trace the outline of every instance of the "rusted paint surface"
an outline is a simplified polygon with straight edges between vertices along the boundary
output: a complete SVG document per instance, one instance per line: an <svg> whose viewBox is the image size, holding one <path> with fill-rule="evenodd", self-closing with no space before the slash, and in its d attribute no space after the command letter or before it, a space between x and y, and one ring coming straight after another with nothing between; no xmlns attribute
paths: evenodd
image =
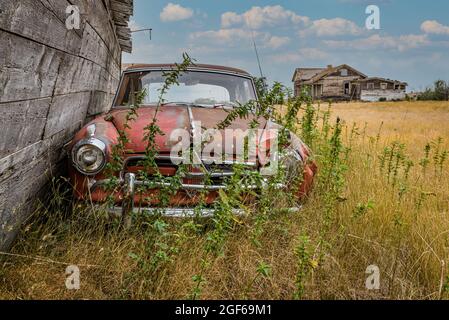
<svg viewBox="0 0 449 320"><path fill-rule="evenodd" d="M190 119L187 106L166 105L160 107L157 116L157 125L165 135L157 135L156 142L159 152L164 153L170 153L171 149L178 141L170 141L170 137L174 130L181 129L190 132L193 128L193 121L200 125L203 132L205 128L210 129L216 128L219 123L225 119L229 111L221 108L214 109L195 107L191 107L193 117ZM117 129L125 132L130 141L125 146L129 153L144 153L146 144L143 141L146 130L145 128L151 124L156 110L156 106L145 106L138 110L138 118L129 123L133 130L125 128L126 117L129 111L120 109L112 112L113 122ZM237 141L241 140L247 135L246 130L250 129L250 124L256 118L251 116L246 119L237 119L226 129L235 130L234 141L226 142L226 135L224 130L219 131L221 135L223 152L224 154L226 144L233 145ZM258 119L259 125L256 129L264 129L266 126L266 120L262 118ZM241 156L239 153L234 155Z"/></svg>
<svg viewBox="0 0 449 320"><path fill-rule="evenodd" d="M217 130L221 136L222 152L225 155L231 151L231 146L234 158L229 160L233 160L244 157L244 149L237 150L237 143L243 143L244 138L248 136L247 130L249 130L252 122L257 118L253 116L250 116L245 119L238 118L234 121L224 130ZM226 118L230 110L226 110L220 107L215 109L205 108L198 108L192 107L192 120L201 124L202 128L212 129L216 128L218 124ZM267 121L263 118L257 119L258 125L254 130L262 130L266 128ZM228 141L231 137L231 135L226 135L226 130L233 130L228 132L232 133L232 141ZM256 161L258 160L250 157L249 161ZM256 153L259 146L256 144ZM229 146L228 150L225 148Z"/></svg>
<svg viewBox="0 0 449 320"><path fill-rule="evenodd" d="M66 148L67 151L71 151L74 145L79 141L84 139L88 137L88 133L87 128L93 124L95 124L96 129L95 132L94 137L97 138L105 143L107 148L107 155L108 157L112 154L112 150L113 146L117 144L119 139L119 135L117 130L115 126L110 122L105 120L103 116L100 116L90 122L79 131L78 132L70 143ZM110 158L107 158L109 162Z"/></svg>
<svg viewBox="0 0 449 320"><path fill-rule="evenodd" d="M308 195L312 189L315 175L317 174L317 167L315 163L316 162L310 162L312 163L308 163L304 168L304 171L303 180L299 189L298 195L301 199L302 198Z"/></svg>
<svg viewBox="0 0 449 320"><path fill-rule="evenodd" d="M192 107L193 120L201 122L202 126L209 129L216 128L217 124L224 120L227 116L231 110L226 110L220 107L214 108L202 108ZM226 129L237 129L246 130L250 128L250 125L253 120L256 119L254 116L250 116L246 119L242 119L238 118L229 125ZM263 118L258 119L259 124L258 128L261 129L265 128L266 124L266 120Z"/></svg>
<svg viewBox="0 0 449 320"><path fill-rule="evenodd" d="M150 106L146 107L141 107L137 112L138 116L136 120L132 120L129 124L132 128L132 130L125 128L126 117L130 110L116 110L111 113L114 125L120 130L125 132L130 142L125 145L128 153L144 153L147 143L144 142L144 137L148 130L144 129L149 126L153 121L156 110L156 106ZM174 130L179 129L190 131L190 121L188 111L185 106L168 106L161 106L158 111L156 125L161 129L164 134L163 136L159 135L156 136L156 143L158 147L158 151L162 153L170 153L171 149L175 142L170 142L170 136Z"/></svg>

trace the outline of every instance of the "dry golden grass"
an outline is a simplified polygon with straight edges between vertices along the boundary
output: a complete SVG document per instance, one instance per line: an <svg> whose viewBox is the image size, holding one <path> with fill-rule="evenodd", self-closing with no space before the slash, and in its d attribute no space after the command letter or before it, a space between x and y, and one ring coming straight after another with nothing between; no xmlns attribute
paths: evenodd
<svg viewBox="0 0 449 320"><path fill-rule="evenodd" d="M396 140L406 143L407 145L419 143L418 148L410 148L410 151L420 155L422 150L426 143L439 137L445 138L449 138L449 102L435 102L389 102L367 103L341 103L332 105L333 116L339 116L350 125L355 122L362 129L367 122L367 135L377 135L380 126L383 123L381 134L381 140L387 143ZM446 147L449 145L449 141L445 141Z"/></svg>
<svg viewBox="0 0 449 320"><path fill-rule="evenodd" d="M205 281L201 287L200 299L292 299L297 288L298 256L295 252L301 235L307 235L310 240L310 271L304 282L306 299L431 299L448 298L446 285L449 271L449 163L445 162L442 172L435 170L432 159L425 173L420 166L426 144L443 137L441 149L449 150L449 102L396 102L392 103L343 103L332 106L333 118L340 116L346 123L343 133L344 144L352 148L347 160L346 184L340 201L336 206L330 229L324 236L327 246L320 249L323 229L323 194L316 188L299 214L278 214L265 224L258 247L251 241L252 225L244 221L232 230L226 241L223 255L211 258L203 274ZM0 299L182 299L190 296L195 286L192 276L199 274L205 254L204 245L207 226L195 231L180 229L181 221L171 221L167 243L176 243L179 252L173 255L173 261L164 263L161 268L152 271L130 258L130 252L144 257L154 245L148 225L138 226L128 233L122 231L79 210L75 210L78 216L44 222L37 220L24 229L12 253L18 255L0 258ZM394 141L405 143L406 153L414 163L407 181L401 180L393 186L381 170L379 157L386 146ZM71 292L65 288L65 269L68 264L78 265L81 270L81 290ZM379 292L365 289L366 269L369 265L376 265L380 268L381 286ZM270 277L261 277L256 268L262 261L271 267ZM357 214L357 209L370 202L373 206ZM325 253L322 261L318 257L319 252ZM352 130L354 121L359 130Z"/></svg>

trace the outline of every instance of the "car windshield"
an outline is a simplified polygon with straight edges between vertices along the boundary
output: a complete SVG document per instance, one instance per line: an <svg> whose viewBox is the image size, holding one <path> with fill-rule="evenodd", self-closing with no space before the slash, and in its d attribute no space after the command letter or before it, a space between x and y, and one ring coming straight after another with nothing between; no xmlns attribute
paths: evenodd
<svg viewBox="0 0 449 320"><path fill-rule="evenodd" d="M212 107L217 105L234 106L239 103L244 104L256 99L254 86L251 79L235 75L231 75L220 73L197 71L190 71L181 75L178 79L179 85L174 85L163 95L164 103L181 103ZM122 106L130 105L134 103L136 94L145 89L147 93L144 99L144 104L150 105L158 103L160 98L160 90L163 86L166 78L164 71L147 71L143 72L135 72L125 74L115 105Z"/></svg>

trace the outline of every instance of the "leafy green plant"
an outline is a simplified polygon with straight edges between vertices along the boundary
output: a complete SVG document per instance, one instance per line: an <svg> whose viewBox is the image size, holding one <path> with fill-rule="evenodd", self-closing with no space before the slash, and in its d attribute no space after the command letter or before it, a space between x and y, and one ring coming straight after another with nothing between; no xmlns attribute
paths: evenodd
<svg viewBox="0 0 449 320"><path fill-rule="evenodd" d="M380 162L380 168L381 172L385 174L388 181L392 184L393 188L401 178L407 181L409 177L410 170L414 165L413 161L407 156L406 151L406 146L399 142L395 141L389 146L384 148L383 153L379 156Z"/></svg>
<svg viewBox="0 0 449 320"><path fill-rule="evenodd" d="M354 209L353 218L359 218L367 214L369 211L374 209L374 201L372 200L370 200L366 203L361 203L357 204L356 208Z"/></svg>
<svg viewBox="0 0 449 320"><path fill-rule="evenodd" d="M254 277L247 286L244 292L243 298L247 299L250 292L256 282L261 278L269 278L271 275L271 270L272 270L271 266L267 264L263 261L260 261L257 267L256 274Z"/></svg>
<svg viewBox="0 0 449 320"><path fill-rule="evenodd" d="M310 240L308 236L303 235L299 237L299 242L295 249L295 253L297 261L297 268L295 284L296 284L296 290L294 294L294 299L302 299L304 295L305 291L305 282L310 273L313 268L317 266L317 263L312 260L312 255L310 247Z"/></svg>

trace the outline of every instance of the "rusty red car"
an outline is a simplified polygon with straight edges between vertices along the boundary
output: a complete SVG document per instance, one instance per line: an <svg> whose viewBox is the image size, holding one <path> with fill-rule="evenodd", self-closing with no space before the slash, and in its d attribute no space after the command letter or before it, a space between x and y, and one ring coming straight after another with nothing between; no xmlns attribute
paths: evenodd
<svg viewBox="0 0 449 320"><path fill-rule="evenodd" d="M173 69L173 65L140 64L130 66L123 72L120 83L111 111L96 118L81 129L67 146L70 159L69 164L69 174L75 198L100 204L112 196L114 210L125 215L142 210L150 211L159 205L158 194L160 188L156 185L144 194L135 191L145 182L139 180L140 161L144 160L147 143L144 138L145 127L156 116L158 125L163 133L156 136L157 152L155 159L158 168L162 175L169 176L175 175L179 167L178 157L174 156L172 150L175 144L170 138L175 130L187 130L189 139L193 139L195 125L204 128L213 128L229 114L235 107L258 99L254 79L249 73L236 68L208 65L191 65L178 79L179 84L171 88L164 97L164 103L160 102L159 95L160 89L164 82L164 76ZM226 188L226 179L233 175L233 167L238 161L238 152L234 150L236 140L231 143L232 151L230 157L219 164L210 164L209 159L201 158L199 164L211 179L211 183L204 184L204 172L194 165L190 166L191 170L184 175L179 190L169 197L168 207L163 209L166 216L188 216L193 214L193 208L199 201L196 195L197 191L207 191L206 205L213 205L217 199L220 189ZM302 177L297 196L302 197L310 191L317 168L313 161L310 161L310 150L295 134L289 133L289 152L285 155L290 166L300 167ZM112 192L105 187L111 179L106 169L112 158L113 149L119 142L121 133L125 133L128 138L125 142L121 166L113 176L120 186ZM146 94L132 121L128 120L130 105L135 104L136 92L146 89ZM254 119L250 116L246 118L237 118L229 126L229 130L246 130ZM243 161L243 165L255 171L262 169L264 165L257 156ZM265 119L260 119L258 131L266 131L277 126L275 122ZM213 214L212 209L202 208L202 214L206 216Z"/></svg>

